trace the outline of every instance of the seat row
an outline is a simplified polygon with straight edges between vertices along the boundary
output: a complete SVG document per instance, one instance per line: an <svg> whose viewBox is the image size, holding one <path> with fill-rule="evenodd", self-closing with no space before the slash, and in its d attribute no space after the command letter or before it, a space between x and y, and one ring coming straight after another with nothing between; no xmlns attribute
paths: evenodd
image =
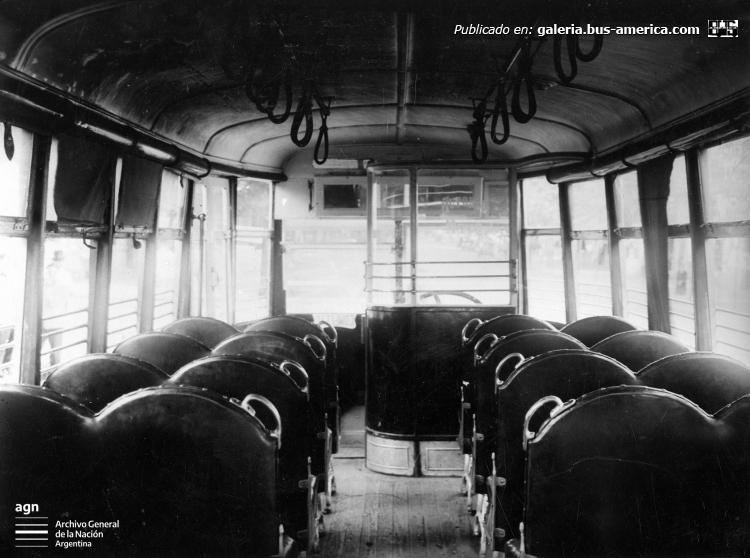
<svg viewBox="0 0 750 558"><path fill-rule="evenodd" d="M620 454L608 456L597 439L600 429L622 432L631 421L639 424L639 406L664 397L678 399L707 416L750 393L750 369L732 359L710 353L694 353L666 334L629 328L620 319L597 316L565 327L579 338L549 328L520 331L488 339L472 349L473 400L464 401L463 407L472 410L472 437L459 439L470 451L469 489L478 493L474 500L483 536L482 553L502 550L505 542L515 539L505 551L516 552L522 535L518 525L526 524L526 548L538 556L590 553L594 555L629 552L642 555L656 548L662 553L685 552L688 548L665 535L662 546L631 531L637 524L636 500L619 517L630 522L617 523L617 537L607 530L615 526L605 513L580 516L577 523L569 517L570 509L554 506L549 494L586 506L620 510L622 502L598 485L599 492L570 483L560 492L556 482L570 478L563 465L550 477L545 462L580 465L579 461L565 461L570 456L564 446L578 436L587 437L590 454L580 467L588 471L575 478L585 485L585 476L600 474L612 481L612 464L623 458ZM596 397L597 393L614 395L621 389L623 401L635 401L633 408L618 415L606 415L606 425L598 418L584 430L568 429L564 442L543 459L532 459L532 446L556 423L559 415L578 404L562 406L562 401ZM505 317L501 321L531 324L529 317ZM634 453L641 439L634 433L623 445L634 444ZM557 404L545 426L540 431L541 421L549 417L552 404ZM551 525L566 525L549 536ZM633 483L644 482L642 477L632 473ZM617 538L629 532L628 545ZM658 498L669 498L667 489ZM464 329L464 340L472 337ZM583 502L583 493L592 500ZM592 344L588 349L580 339ZM613 436L613 447L620 447ZM529 516L532 501L534 514ZM678 452L672 459L679 461Z"/></svg>
<svg viewBox="0 0 750 558"><path fill-rule="evenodd" d="M263 525L263 533L232 550L223 547L217 530L197 528L190 512L200 515L203 506L195 507L191 491L169 497L142 485L135 487L119 479L120 470L110 463L97 467L96 478L105 485L126 486L133 500L149 503L141 514L153 513L166 521L172 512L175 523L168 530L179 534L181 545L155 534L164 530L158 521L150 529L122 537L116 548L126 554L137 548L149 554L181 554L176 548L198 555L202 549L209 554L266 556L292 552L299 543L311 553L316 550L322 525L319 492L324 494L327 511L335 482L331 462L337 423L335 359L336 335L333 327L322 328L299 318L285 317L258 321L242 333L224 323L202 317L176 321L162 331L139 335L120 344L112 354L86 356L59 367L45 382L45 389L22 386L41 399L53 392L63 405L74 406L97 425L118 408L128 408L126 415L144 423L143 429L156 433L154 439L134 437L129 447L127 473L142 481L144 475L159 477L175 490L181 483L220 500L229 488L221 480L235 477L210 467L211 456L225 459L235 473L246 469L249 473L233 480L264 491L264 497L252 503L255 493L242 505L264 510L255 522ZM230 412L253 416L255 433L224 416L212 415L211 434L225 440L254 436L274 441L260 453L254 449L248 456L240 446L218 449L197 436L206 429L194 421L206 399L219 402ZM127 522L142 517L119 500L107 509L107 517L117 515ZM107 433L94 435L94 447L106 447ZM13 455L11 466L24 468L23 459ZM243 459L267 464L246 468ZM130 428L129 419L119 419L123 430ZM225 507L216 506L221 514L228 513ZM81 449L71 443L72 453ZM250 540L247 532L239 540ZM284 535L279 538L279 524Z"/></svg>

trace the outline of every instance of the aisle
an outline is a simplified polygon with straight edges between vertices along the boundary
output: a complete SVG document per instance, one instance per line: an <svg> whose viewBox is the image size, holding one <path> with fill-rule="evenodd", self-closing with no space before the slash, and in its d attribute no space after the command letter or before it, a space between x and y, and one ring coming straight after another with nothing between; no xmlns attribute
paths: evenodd
<svg viewBox="0 0 750 558"><path fill-rule="evenodd" d="M338 494L335 498L333 513L325 517L327 533L321 540L320 558L345 557L389 558L478 557L479 538L472 535L464 498L459 492L460 478L412 478L387 476L367 471L362 458L351 459L335 459Z"/></svg>

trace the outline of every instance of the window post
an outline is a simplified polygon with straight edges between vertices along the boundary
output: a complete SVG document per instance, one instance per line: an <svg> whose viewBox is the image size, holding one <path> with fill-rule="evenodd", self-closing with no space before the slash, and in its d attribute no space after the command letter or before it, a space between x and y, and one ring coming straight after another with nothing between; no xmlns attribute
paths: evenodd
<svg viewBox="0 0 750 558"><path fill-rule="evenodd" d="M667 207L670 185L670 178L674 157L673 155L650 160L638 166L637 171L639 197L644 241L649 329L670 333L668 275L668 228Z"/></svg>
<svg viewBox="0 0 750 558"><path fill-rule="evenodd" d="M703 208L702 186L699 161L699 153L697 149L692 149L686 153L687 175L688 203L690 211L690 234L692 250L695 334L696 350L701 351L713 351L713 341L712 336L713 330L711 322L712 314L710 306L706 250L705 243L706 234L704 226L705 222Z"/></svg>
<svg viewBox="0 0 750 558"><path fill-rule="evenodd" d="M605 179L605 189L608 225L609 253L612 299L612 308L614 316L624 317L623 294L623 286L619 242L619 237L616 232L617 224L614 189L615 174L610 174Z"/></svg>
<svg viewBox="0 0 750 558"><path fill-rule="evenodd" d="M46 204L48 183L48 168L52 141L50 137L34 133L30 178L29 215L29 230L27 241L26 283L22 329L20 340L21 353L20 362L20 383L39 385L41 377L41 340L43 301L44 256Z"/></svg>
<svg viewBox="0 0 750 558"><path fill-rule="evenodd" d="M568 183L562 183L559 187L559 199L561 234L561 239L563 258L563 266L564 284L566 304L566 322L570 323L577 320L577 305L573 262L571 242L571 222L569 198Z"/></svg>

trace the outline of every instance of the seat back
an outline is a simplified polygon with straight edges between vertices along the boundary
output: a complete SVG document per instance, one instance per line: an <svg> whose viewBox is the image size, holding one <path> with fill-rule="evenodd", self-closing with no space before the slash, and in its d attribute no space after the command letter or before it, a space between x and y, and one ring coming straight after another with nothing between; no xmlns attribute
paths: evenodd
<svg viewBox="0 0 750 558"><path fill-rule="evenodd" d="M672 336L661 332L648 330L635 330L616 334L609 337L591 347L591 350L602 353L615 359L634 371L638 371L647 365L667 356L682 353L690 352L689 348Z"/></svg>
<svg viewBox="0 0 750 558"><path fill-rule="evenodd" d="M276 441L258 418L235 402L212 392L195 388L167 386L147 389L126 395L109 405L97 418L99 433L104 443L105 466L109 479L106 520L120 519L117 548L120 554L133 556L267 556L278 552L278 525L275 490L276 466Z"/></svg>
<svg viewBox="0 0 750 558"><path fill-rule="evenodd" d="M150 332L137 335L126 340L115 347L113 353L135 358L145 361L155 366L170 376L183 366L192 361L206 356L210 353L210 349L196 340L186 336L172 333L158 332Z"/></svg>
<svg viewBox="0 0 750 558"><path fill-rule="evenodd" d="M108 404L123 395L140 389L159 385L168 378L167 374L147 362L126 356L113 354L90 354L60 365L46 380L43 386L64 395L85 406L94 412L99 412Z"/></svg>
<svg viewBox="0 0 750 558"><path fill-rule="evenodd" d="M54 527L53 521L69 513L74 517L87 517L94 513L104 486L102 480L93 469L101 454L96 449L96 427L94 417L90 410L66 397L51 390L32 385L0 385L0 503L0 555L11 557L24 550L15 549L15 524L46 523L51 533ZM39 508L16 512L17 503L35 503ZM16 520L16 516L44 516L44 520Z"/></svg>
<svg viewBox="0 0 750 558"><path fill-rule="evenodd" d="M327 409L328 415L328 426L332 432L332 452L337 453L340 425L338 387L338 366L336 356L336 350L338 337L335 328L324 322L325 328L302 318L294 316L277 316L260 320L249 325L245 328L245 332L258 331L271 331L282 332L303 339L308 335L316 336L323 341L326 347L326 371L325 375L326 387L326 400L331 406Z"/></svg>
<svg viewBox="0 0 750 558"><path fill-rule="evenodd" d="M614 359L587 350L575 349L564 349L547 352L524 361L499 388L497 394L498 413L497 418L498 429L495 462L498 476L506 481L504 485L497 488L495 527L503 530L505 534L496 538L496 548L501 548L506 538L519 536L518 527L523 518L525 453L523 447L523 431L525 414L541 397L556 396L565 401L578 398L587 393L606 387L621 385L636 385L638 381L633 373ZM539 430L541 417L541 412L530 425L531 430Z"/></svg>
<svg viewBox="0 0 750 558"><path fill-rule="evenodd" d="M732 402L750 393L750 367L726 356L705 352L683 353L666 357L650 364L637 373L638 380L643 385L666 390L682 395L711 415Z"/></svg>
<svg viewBox="0 0 750 558"><path fill-rule="evenodd" d="M615 316L592 316L575 321L563 327L561 331L579 340L588 347L592 347L601 341L615 334L630 331L636 330L637 328L622 318Z"/></svg>
<svg viewBox="0 0 750 558"><path fill-rule="evenodd" d="M554 350L565 349L574 349L585 350L586 348L581 342L561 332L554 330L527 330L510 334L497 340L486 352L476 367L476 426L483 439L476 443L476 473L486 478L490 471L491 454L496 450L497 423L496 380L505 381L520 361Z"/></svg>
<svg viewBox="0 0 750 558"><path fill-rule="evenodd" d="M473 347L477 341L486 335L493 334L498 337L502 337L515 332L530 329L555 330L554 326L545 321L527 315L519 314L505 314L483 321L478 318L476 318L467 323L462 332L462 343L464 347Z"/></svg>
<svg viewBox="0 0 750 558"><path fill-rule="evenodd" d="M165 384L173 386L184 385L207 389L225 396L242 401L250 394L260 395L271 401L278 411L282 424L283 440L279 452L279 479L278 486L281 493L299 492L298 482L307 478L307 460L311 453L312 445L317 433L322 431L322 424L316 424L314 413L308 401L305 380L294 367L285 365L283 369L258 359L233 355L208 357L190 363L173 375ZM292 372L298 377L293 379Z"/></svg>
<svg viewBox="0 0 750 558"><path fill-rule="evenodd" d="M576 556L632 556L741 555L748 551L750 475L749 439L750 396L742 398L712 417L688 400L676 394L641 386L621 386L597 391L552 411L552 416L536 434L531 432L527 455L527 496L525 522L526 552L540 556L560 556L575 551Z"/></svg>
<svg viewBox="0 0 750 558"><path fill-rule="evenodd" d="M167 333L173 333L187 336L197 341L210 348L214 348L225 339L240 332L236 328L222 321L208 317L187 317L176 320L160 330Z"/></svg>

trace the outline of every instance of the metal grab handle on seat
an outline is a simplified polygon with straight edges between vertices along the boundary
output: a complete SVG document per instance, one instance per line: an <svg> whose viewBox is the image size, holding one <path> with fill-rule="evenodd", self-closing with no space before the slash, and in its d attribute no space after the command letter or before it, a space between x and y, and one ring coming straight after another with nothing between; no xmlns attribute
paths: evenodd
<svg viewBox="0 0 750 558"><path fill-rule="evenodd" d="M303 366L297 362L292 360L283 360L278 366L278 368L292 379L298 386L303 393L305 393L309 401L309 377ZM293 376L288 368L290 366L297 369L297 370L304 380L304 386L298 385L300 384Z"/></svg>
<svg viewBox="0 0 750 558"><path fill-rule="evenodd" d="M548 403L552 402L555 403L555 407L550 411L550 418L552 418L561 412L564 404L561 399L556 396L547 396L540 399L535 403L531 407L527 412L524 419L523 442L523 448L525 452L527 449L528 441L536 436L536 433L529 431L529 424L535 412Z"/></svg>
<svg viewBox="0 0 750 558"><path fill-rule="evenodd" d="M469 342L471 338L467 335L468 329L472 323L476 323L476 326L472 330L472 337L474 332L476 332L477 328L481 326L483 322L480 318L473 318L467 322L463 328L461 333L462 337L462 345L465 346Z"/></svg>
<svg viewBox="0 0 750 558"><path fill-rule="evenodd" d="M327 339L335 346L337 346L338 338L338 333L335 327L326 321L321 320L318 325L326 336ZM325 330L325 326L331 329L333 333L333 337L329 336Z"/></svg>
<svg viewBox="0 0 750 558"><path fill-rule="evenodd" d="M325 343L318 337L312 334L307 334L302 340L307 346L311 348L319 360L325 361L327 357L327 349ZM314 339L319 345L322 349L322 355L319 355L312 346L308 340L309 339Z"/></svg>
<svg viewBox="0 0 750 558"><path fill-rule="evenodd" d="M514 368L517 368L520 364L524 362L525 358L521 353L511 353L502 359L498 364L495 370L494 381L494 391L497 395L498 388L504 382L499 379L501 370L506 362L513 358L518 358L520 359Z"/></svg>
<svg viewBox="0 0 750 558"><path fill-rule="evenodd" d="M484 359L491 348L498 340L497 335L491 333L485 335L476 342L474 349L474 362ZM494 339L487 349L480 358L479 354L479 348L482 343L489 338Z"/></svg>
<svg viewBox="0 0 750 558"><path fill-rule="evenodd" d="M256 401L266 406L274 417L277 423L277 428L270 432L270 436L277 438L277 447L281 449L282 433L282 424L280 415L276 407L268 399L263 396L255 394L248 394L243 400L240 406L251 414L251 415L256 416L256 412L250 405L250 401Z"/></svg>

